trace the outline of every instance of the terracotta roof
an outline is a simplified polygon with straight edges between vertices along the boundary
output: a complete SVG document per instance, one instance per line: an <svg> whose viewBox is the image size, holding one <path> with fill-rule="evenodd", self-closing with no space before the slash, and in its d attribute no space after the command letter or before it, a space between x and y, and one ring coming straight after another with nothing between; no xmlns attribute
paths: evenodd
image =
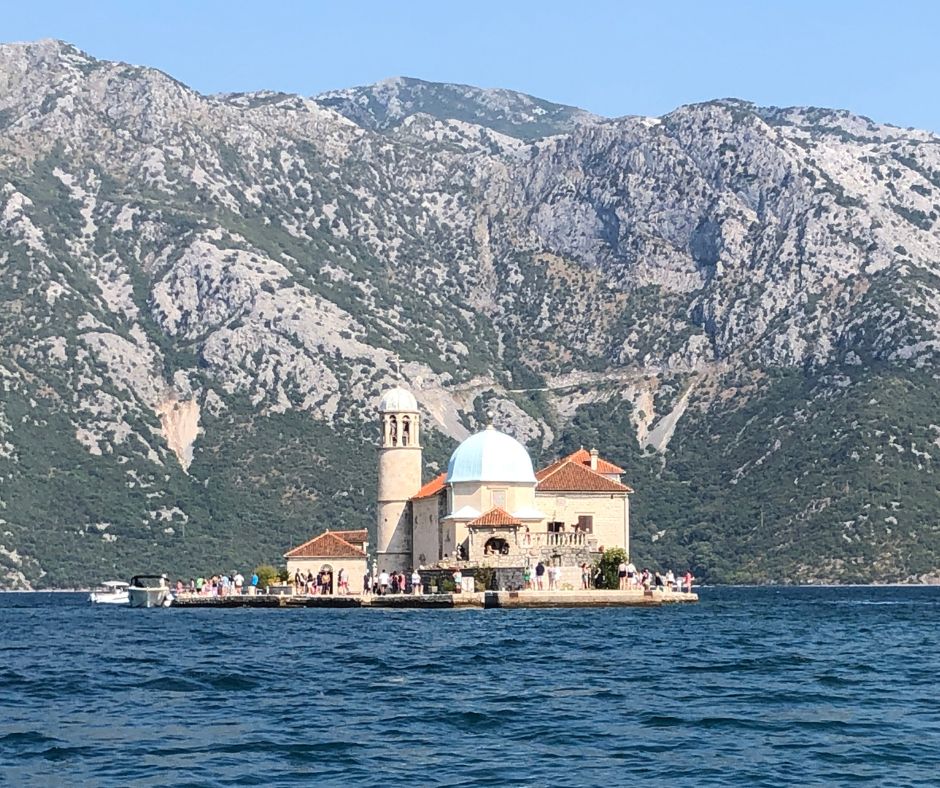
<svg viewBox="0 0 940 788"><path fill-rule="evenodd" d="M410 500L415 500L432 497L440 493L446 486L447 473L445 471L424 485Z"/></svg>
<svg viewBox="0 0 940 788"><path fill-rule="evenodd" d="M333 534L354 545L361 545L367 543L369 538L368 531L365 529L361 529L357 530L347 530L329 531Z"/></svg>
<svg viewBox="0 0 940 788"><path fill-rule="evenodd" d="M511 515L500 507L495 507L490 510L476 519L468 523L468 527L481 526L496 526L513 525L517 526L522 525L521 521Z"/></svg>
<svg viewBox="0 0 940 788"><path fill-rule="evenodd" d="M284 558L366 558L366 553L337 534L341 532L327 531L317 536L284 554Z"/></svg>
<svg viewBox="0 0 940 788"><path fill-rule="evenodd" d="M537 480L541 480L567 462L574 462L584 466L590 469L590 452L583 448L580 449L567 456L560 459L541 470L535 473ZM599 457L598 456L596 472L602 474L623 474L625 470Z"/></svg>
<svg viewBox="0 0 940 788"><path fill-rule="evenodd" d="M536 492L598 492L627 493L634 492L631 488L608 478L575 461L566 460L546 469L547 473L540 478L536 488Z"/></svg>

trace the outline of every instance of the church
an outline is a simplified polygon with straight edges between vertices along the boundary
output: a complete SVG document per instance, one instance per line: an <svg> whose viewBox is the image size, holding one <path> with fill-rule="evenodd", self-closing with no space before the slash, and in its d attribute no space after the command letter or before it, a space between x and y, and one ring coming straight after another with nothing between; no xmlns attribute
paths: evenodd
<svg viewBox="0 0 940 788"><path fill-rule="evenodd" d="M465 439L452 454L446 471L425 483L422 478L421 421L415 396L398 386L386 392L380 399L381 439L378 455L378 485L376 543L378 570L392 571L441 566L484 566L507 569L533 567L539 562L561 567L562 583L578 588L581 562L594 562L605 549L619 547L629 551L630 489L621 479L624 470L600 457L598 451L581 449L536 471L524 445L491 425Z"/></svg>

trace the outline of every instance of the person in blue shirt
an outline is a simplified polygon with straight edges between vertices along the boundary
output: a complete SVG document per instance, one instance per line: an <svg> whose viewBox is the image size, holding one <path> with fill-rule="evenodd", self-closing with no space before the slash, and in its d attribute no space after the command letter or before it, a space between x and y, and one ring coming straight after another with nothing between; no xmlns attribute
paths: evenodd
<svg viewBox="0 0 940 788"><path fill-rule="evenodd" d="M259 580L257 573L253 573L251 577L250 582L251 586L257 587Z"/></svg>

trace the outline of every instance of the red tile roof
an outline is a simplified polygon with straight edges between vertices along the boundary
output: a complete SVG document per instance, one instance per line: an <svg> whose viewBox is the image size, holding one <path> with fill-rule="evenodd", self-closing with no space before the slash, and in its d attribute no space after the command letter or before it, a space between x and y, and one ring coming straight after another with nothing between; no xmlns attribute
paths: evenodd
<svg viewBox="0 0 940 788"><path fill-rule="evenodd" d="M484 514L468 523L468 527L481 526L498 526L513 525L517 526L522 525L522 522L511 515L500 507L495 507Z"/></svg>
<svg viewBox="0 0 940 788"><path fill-rule="evenodd" d="M445 488L446 484L447 473L445 471L424 485L410 500L415 500L433 497L441 492Z"/></svg>
<svg viewBox="0 0 940 788"><path fill-rule="evenodd" d="M366 558L366 553L337 534L341 532L327 531L317 536L284 554L284 558Z"/></svg>
<svg viewBox="0 0 940 788"><path fill-rule="evenodd" d="M347 530L329 531L333 534L354 545L361 545L367 543L369 538L367 529L360 529L358 530Z"/></svg>
<svg viewBox="0 0 940 788"><path fill-rule="evenodd" d="M625 473L623 469L598 456L597 463L596 472L603 474L620 474ZM572 454L566 459L577 462L590 468L590 451L582 448Z"/></svg>
<svg viewBox="0 0 940 788"><path fill-rule="evenodd" d="M536 478L540 480L563 465L565 462L574 462L584 466L590 469L590 452L582 447L578 450L567 456L560 459L546 467L536 473ZM624 474L625 470L608 461L598 457L596 472L602 474Z"/></svg>
<svg viewBox="0 0 940 788"><path fill-rule="evenodd" d="M537 492L593 492L632 493L632 489L572 460L567 459L548 467L542 476L538 477Z"/></svg>

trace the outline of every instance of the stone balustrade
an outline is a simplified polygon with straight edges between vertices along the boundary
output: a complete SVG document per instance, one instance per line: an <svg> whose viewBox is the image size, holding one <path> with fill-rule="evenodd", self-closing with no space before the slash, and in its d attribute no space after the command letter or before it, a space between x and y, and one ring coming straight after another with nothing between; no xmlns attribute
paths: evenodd
<svg viewBox="0 0 940 788"><path fill-rule="evenodd" d="M570 547L585 548L596 551L597 541L593 535L580 532L531 532L526 535L520 535L519 539L521 548L534 547Z"/></svg>

